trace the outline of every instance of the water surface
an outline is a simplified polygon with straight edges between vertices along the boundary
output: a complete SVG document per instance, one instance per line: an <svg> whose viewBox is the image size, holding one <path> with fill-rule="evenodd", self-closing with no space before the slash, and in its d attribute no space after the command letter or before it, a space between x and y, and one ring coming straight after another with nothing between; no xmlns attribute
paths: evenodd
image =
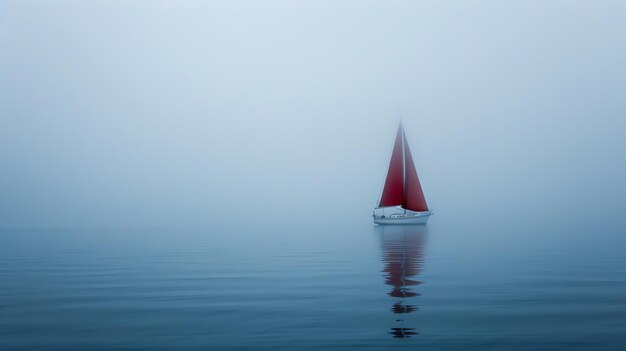
<svg viewBox="0 0 626 351"><path fill-rule="evenodd" d="M626 348L626 264L622 226L598 222L584 224L558 220L528 225L518 221L437 216L426 226L374 227L367 215L342 222L308 221L285 223L231 223L192 229L3 229L0 236L0 349L14 350L209 349L355 349L378 350L396 348L487 350L491 349L618 350Z"/></svg>

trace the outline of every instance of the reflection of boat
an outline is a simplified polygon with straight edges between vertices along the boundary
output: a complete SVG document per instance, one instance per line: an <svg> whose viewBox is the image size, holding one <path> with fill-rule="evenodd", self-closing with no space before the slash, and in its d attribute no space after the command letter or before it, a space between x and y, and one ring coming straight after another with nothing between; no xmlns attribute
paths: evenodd
<svg viewBox="0 0 626 351"><path fill-rule="evenodd" d="M382 271L385 284L391 286L391 291L387 294L395 300L390 310L393 314L403 316L402 319L394 319L398 322L405 323L404 316L419 310L415 303L416 297L420 296L415 287L423 283L415 278L421 273L423 258L423 248L427 233L427 226L385 226L374 228L380 237L382 256L384 267ZM389 333L395 338L405 338L417 334L414 328L408 328L401 325L392 328Z"/></svg>
<svg viewBox="0 0 626 351"><path fill-rule="evenodd" d="M375 224L426 224L432 212L428 208L414 164L402 125L400 125L397 134L388 171L387 176L382 194L378 204L373 214ZM388 214L389 210L394 213Z"/></svg>
<svg viewBox="0 0 626 351"><path fill-rule="evenodd" d="M407 338L411 336L411 335L415 335L419 333L415 332L414 333L415 328L391 328L391 332L388 333L392 335L393 335L394 338Z"/></svg>

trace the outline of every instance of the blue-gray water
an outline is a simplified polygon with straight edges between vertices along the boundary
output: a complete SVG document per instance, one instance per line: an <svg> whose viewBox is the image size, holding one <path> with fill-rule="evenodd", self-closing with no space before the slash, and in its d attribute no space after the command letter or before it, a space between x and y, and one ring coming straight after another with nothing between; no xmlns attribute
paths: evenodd
<svg viewBox="0 0 626 351"><path fill-rule="evenodd" d="M373 227L367 215L346 219L304 218L255 225L253 218L202 229L105 229L3 230L0 235L0 350L178 349L202 350L225 349L400 349L529 350L617 350L626 348L626 262L622 227L596 217L564 218L533 222L532 218L497 219L488 217L434 215L427 227Z"/></svg>

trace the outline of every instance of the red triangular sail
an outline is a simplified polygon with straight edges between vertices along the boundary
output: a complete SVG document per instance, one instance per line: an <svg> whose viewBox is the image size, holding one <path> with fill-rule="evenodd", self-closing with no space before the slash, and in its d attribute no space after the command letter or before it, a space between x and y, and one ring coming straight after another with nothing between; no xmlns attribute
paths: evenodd
<svg viewBox="0 0 626 351"><path fill-rule="evenodd" d="M404 190L403 149L403 141L402 143L403 132L401 126L398 130L396 138L385 184L379 205L379 207L394 206L404 205Z"/></svg>
<svg viewBox="0 0 626 351"><path fill-rule="evenodd" d="M408 210L421 212L422 211L428 211L428 207L426 203L422 188L416 171L408 144L405 137L404 149L405 165L405 183L404 187L405 193L403 207Z"/></svg>

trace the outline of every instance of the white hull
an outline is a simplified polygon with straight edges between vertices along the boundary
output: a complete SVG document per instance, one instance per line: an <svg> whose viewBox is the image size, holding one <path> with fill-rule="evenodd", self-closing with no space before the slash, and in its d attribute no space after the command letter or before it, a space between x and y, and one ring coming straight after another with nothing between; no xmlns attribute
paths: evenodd
<svg viewBox="0 0 626 351"><path fill-rule="evenodd" d="M381 225L413 225L426 224L432 212L429 211L425 212L417 212L408 214L385 216L374 216L374 223Z"/></svg>

